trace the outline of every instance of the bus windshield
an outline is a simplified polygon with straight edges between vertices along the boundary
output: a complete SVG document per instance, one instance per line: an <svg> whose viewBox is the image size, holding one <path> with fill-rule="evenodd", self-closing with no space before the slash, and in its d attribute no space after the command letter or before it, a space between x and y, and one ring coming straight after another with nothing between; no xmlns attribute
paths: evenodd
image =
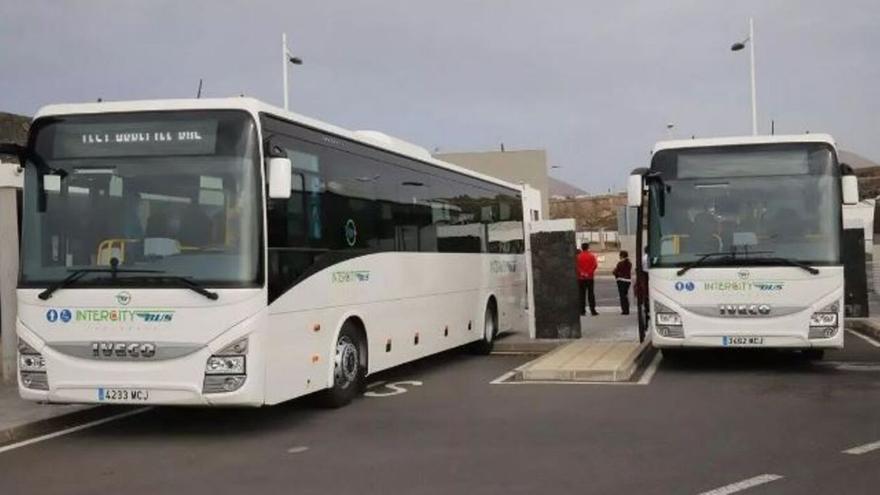
<svg viewBox="0 0 880 495"><path fill-rule="evenodd" d="M95 273L81 279L76 286L173 285L172 277L184 277L200 284L227 287L260 285L259 158L255 125L251 117L240 111L173 111L42 118L35 123L31 141L31 158L26 166L22 246L21 286L42 286L63 280L75 270L119 266L119 274ZM144 273L162 274L149 279Z"/></svg>
<svg viewBox="0 0 880 495"><path fill-rule="evenodd" d="M653 184L651 191L649 246L651 266L668 267L690 263L713 253L726 253L730 256L707 257L702 265L747 265L762 257L783 258L813 265L834 265L840 262L841 210L838 167L831 146L819 143L748 145L664 150L657 153L652 161L652 170L658 172L662 180Z"/></svg>

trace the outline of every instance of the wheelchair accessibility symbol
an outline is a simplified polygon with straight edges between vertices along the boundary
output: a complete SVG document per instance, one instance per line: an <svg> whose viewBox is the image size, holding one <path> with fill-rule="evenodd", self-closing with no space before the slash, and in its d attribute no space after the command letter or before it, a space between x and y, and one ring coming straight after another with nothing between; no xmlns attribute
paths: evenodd
<svg viewBox="0 0 880 495"><path fill-rule="evenodd" d="M690 281L680 281L675 283L675 290L679 292L691 292L695 290L695 286L694 282Z"/></svg>

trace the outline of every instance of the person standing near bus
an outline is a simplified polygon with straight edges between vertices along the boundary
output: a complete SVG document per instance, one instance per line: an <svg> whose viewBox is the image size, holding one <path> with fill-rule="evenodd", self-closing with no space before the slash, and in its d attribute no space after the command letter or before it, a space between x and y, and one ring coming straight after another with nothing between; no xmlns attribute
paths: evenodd
<svg viewBox="0 0 880 495"><path fill-rule="evenodd" d="M583 243L581 247L581 251L577 256L576 262L578 277L580 297L579 301L580 305L581 315L586 315L585 309L588 301L591 315L597 316L594 286L594 277L598 264L596 256L589 250L590 246L589 243Z"/></svg>
<svg viewBox="0 0 880 495"><path fill-rule="evenodd" d="M620 259L613 272L617 285L620 301L621 311L623 315L629 315L629 291L632 281L631 277L632 271L632 264L628 257L628 252L622 249L619 254Z"/></svg>

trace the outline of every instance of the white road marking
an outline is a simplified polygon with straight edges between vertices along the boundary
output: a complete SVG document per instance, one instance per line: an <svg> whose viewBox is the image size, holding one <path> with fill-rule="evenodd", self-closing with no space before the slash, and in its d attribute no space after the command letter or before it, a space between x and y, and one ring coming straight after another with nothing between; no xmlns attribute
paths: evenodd
<svg viewBox="0 0 880 495"><path fill-rule="evenodd" d="M875 450L880 449L880 441L878 441L855 447L842 451L842 453L853 455L859 455L867 453Z"/></svg>
<svg viewBox="0 0 880 495"><path fill-rule="evenodd" d="M370 384L366 387L368 390L382 385L386 383L385 381L378 381Z"/></svg>
<svg viewBox="0 0 880 495"><path fill-rule="evenodd" d="M851 334L863 340L871 345L875 347L880 347L880 342L872 338L847 328L846 332Z"/></svg>
<svg viewBox="0 0 880 495"><path fill-rule="evenodd" d="M701 495L728 495L771 482L776 481L783 478L783 476L772 474L763 474L754 477L698 494Z"/></svg>
<svg viewBox="0 0 880 495"><path fill-rule="evenodd" d="M821 361L813 364L816 366L831 368L842 371L880 372L880 363L874 362L854 362L832 361Z"/></svg>
<svg viewBox="0 0 880 495"><path fill-rule="evenodd" d="M383 386L391 391L385 392L366 391L363 396L376 398L381 397L388 397L402 394L410 391L402 385L417 386L424 384L420 381L399 381L385 384Z"/></svg>
<svg viewBox="0 0 880 495"><path fill-rule="evenodd" d="M25 440L15 443L0 447L0 454L19 448L79 431L120 419L142 413L152 409L150 406L121 413L97 420L44 435Z"/></svg>
<svg viewBox="0 0 880 495"><path fill-rule="evenodd" d="M288 449L287 450L288 453L295 454L301 453L306 451L310 448L306 446L295 446Z"/></svg>

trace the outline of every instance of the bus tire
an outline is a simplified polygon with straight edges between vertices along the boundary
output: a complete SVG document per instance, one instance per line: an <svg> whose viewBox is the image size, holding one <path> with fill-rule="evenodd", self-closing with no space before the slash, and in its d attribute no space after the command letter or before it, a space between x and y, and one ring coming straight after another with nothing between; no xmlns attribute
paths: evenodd
<svg viewBox="0 0 880 495"><path fill-rule="evenodd" d="M481 355L489 355L493 349L495 337L498 331L498 321L497 306L493 297L487 304L484 316L483 334L483 338L478 341L473 343L471 348L474 354Z"/></svg>
<svg viewBox="0 0 880 495"><path fill-rule="evenodd" d="M356 325L351 322L346 322L339 334L334 350L333 363L334 367L333 376L333 386L320 392L320 402L322 406L330 408L338 408L348 404L364 390L366 371L366 364L364 358L366 349L365 344Z"/></svg>

